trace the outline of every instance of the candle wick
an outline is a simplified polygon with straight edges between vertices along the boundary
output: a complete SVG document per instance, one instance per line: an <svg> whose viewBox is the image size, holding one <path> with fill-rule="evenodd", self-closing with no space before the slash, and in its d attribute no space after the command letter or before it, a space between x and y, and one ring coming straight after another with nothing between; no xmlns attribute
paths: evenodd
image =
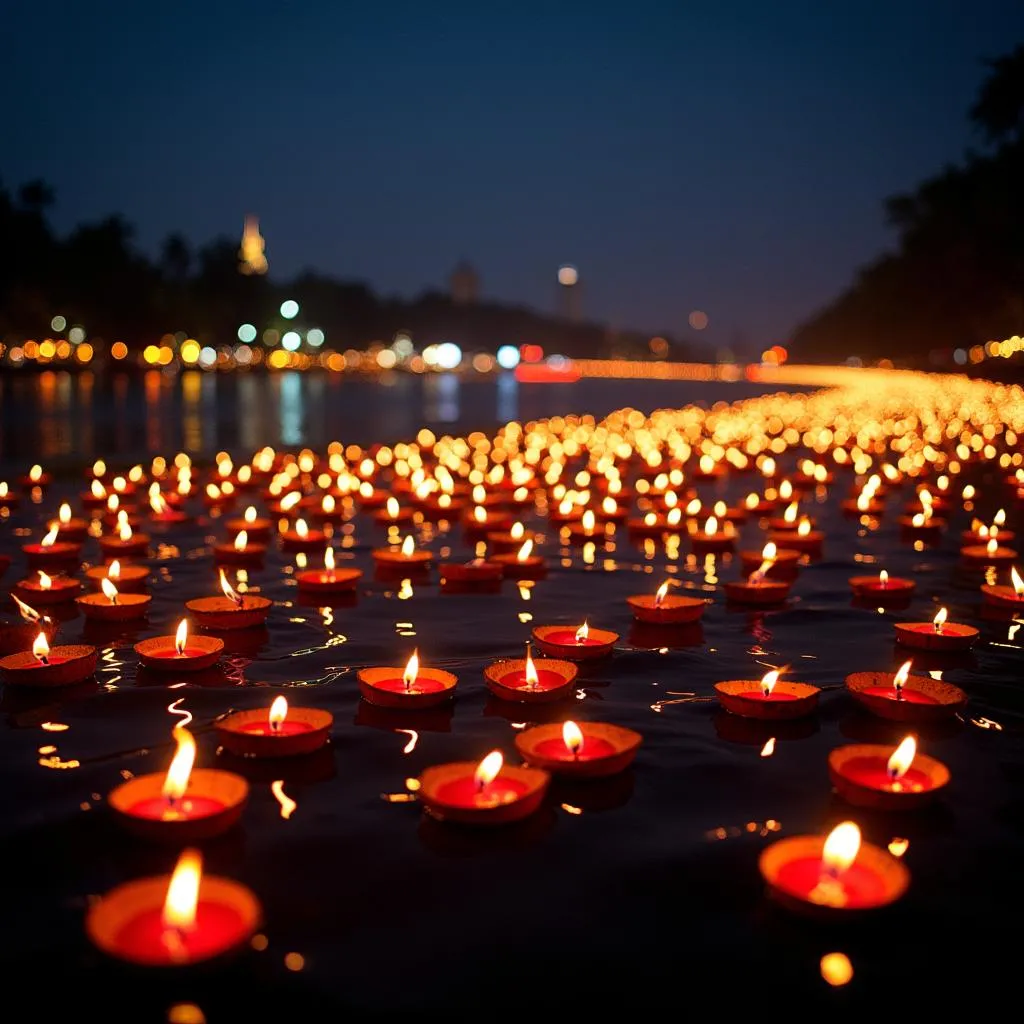
<svg viewBox="0 0 1024 1024"><path fill-rule="evenodd" d="M161 940L168 952L171 959L179 962L187 959L187 953L184 930L177 926L165 927L161 935Z"/></svg>
<svg viewBox="0 0 1024 1024"><path fill-rule="evenodd" d="M49 665L49 661L48 657L44 655L40 655L39 658L40 662L44 665Z"/></svg>

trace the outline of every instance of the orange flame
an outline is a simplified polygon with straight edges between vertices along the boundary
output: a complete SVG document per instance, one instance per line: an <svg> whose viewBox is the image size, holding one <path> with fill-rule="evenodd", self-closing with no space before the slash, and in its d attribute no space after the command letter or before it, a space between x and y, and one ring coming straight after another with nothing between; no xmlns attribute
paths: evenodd
<svg viewBox="0 0 1024 1024"><path fill-rule="evenodd" d="M196 913L202 873L202 855L198 849L186 849L181 853L170 880L162 910L161 921L164 928L169 932L178 933L191 931L195 926Z"/></svg>
<svg viewBox="0 0 1024 1024"><path fill-rule="evenodd" d="M59 524L54 522L47 533L42 539L40 543L42 547L51 547L56 542L59 531Z"/></svg>
<svg viewBox="0 0 1024 1024"><path fill-rule="evenodd" d="M654 605L656 608L661 606L668 592L671 581L666 580L659 587L656 592L654 600Z"/></svg>
<svg viewBox="0 0 1024 1024"><path fill-rule="evenodd" d="M901 779L910 768L916 754L916 741L913 735L908 735L898 746L888 760L887 765L887 772L890 779L894 781Z"/></svg>
<svg viewBox="0 0 1024 1024"><path fill-rule="evenodd" d="M45 665L48 664L48 660L50 649L45 633L41 631L34 640L32 647L32 652L36 659Z"/></svg>
<svg viewBox="0 0 1024 1024"><path fill-rule="evenodd" d="M907 660L899 669L894 677L893 684L899 698L902 694L902 690L909 676L912 664L912 660Z"/></svg>
<svg viewBox="0 0 1024 1024"><path fill-rule="evenodd" d="M118 600L118 592L116 587L112 581L108 578L101 579L101 588L102 592L108 599L112 605L116 605Z"/></svg>
<svg viewBox="0 0 1024 1024"><path fill-rule="evenodd" d="M196 743L191 733L181 725L177 725L173 731L177 746L165 776L161 791L166 800L172 804L183 796L187 789L196 755Z"/></svg>
<svg viewBox="0 0 1024 1024"><path fill-rule="evenodd" d="M417 648L410 657L403 672L403 681L406 692L412 691L419 673L420 661Z"/></svg>
<svg viewBox="0 0 1024 1024"><path fill-rule="evenodd" d="M503 766L504 760L500 750L494 750L484 757L478 765L474 773L474 779L476 790L481 791L498 776Z"/></svg>
<svg viewBox="0 0 1024 1024"><path fill-rule="evenodd" d="M227 579L226 575L222 567L219 571L219 580L222 591L227 598L236 606L241 607L243 599L231 586Z"/></svg>
<svg viewBox="0 0 1024 1024"><path fill-rule="evenodd" d="M575 633L575 643L583 643L589 638L589 627L586 619L584 622Z"/></svg>
<svg viewBox="0 0 1024 1024"><path fill-rule="evenodd" d="M402 556L408 558L414 554L415 546L413 537L411 534L406 536L401 546L400 552Z"/></svg>
<svg viewBox="0 0 1024 1024"><path fill-rule="evenodd" d="M1015 594L1018 598L1024 598L1024 580L1021 576L1016 567L1011 567L1010 577Z"/></svg>
<svg viewBox="0 0 1024 1024"><path fill-rule="evenodd" d="M854 863L861 844L861 834L857 825L851 821L845 821L836 826L825 840L822 851L822 866L825 873L834 876L842 874Z"/></svg>
<svg viewBox="0 0 1024 1024"><path fill-rule="evenodd" d="M798 537L807 537L811 531L811 524L809 520L804 517L799 524L797 530Z"/></svg>
<svg viewBox="0 0 1024 1024"><path fill-rule="evenodd" d="M578 758L584 747L584 736L582 731L576 723L568 719L563 725L562 733L564 744L574 757Z"/></svg>
<svg viewBox="0 0 1024 1024"><path fill-rule="evenodd" d="M176 652L179 656L184 655L188 636L188 623L187 619L182 619L177 629L175 637L175 648Z"/></svg>
<svg viewBox="0 0 1024 1024"><path fill-rule="evenodd" d="M270 731L273 733L279 732L288 714L288 703L286 699L282 694L275 698L270 707L268 717Z"/></svg>
<svg viewBox="0 0 1024 1024"><path fill-rule="evenodd" d="M43 571L38 572L40 589L47 591L52 588L52 579L48 574Z"/></svg>
<svg viewBox="0 0 1024 1024"><path fill-rule="evenodd" d="M933 622L934 632L937 634L941 634L945 623L947 619L947 610L945 607L941 607L934 617Z"/></svg>
<svg viewBox="0 0 1024 1024"><path fill-rule="evenodd" d="M539 687L539 677L532 656L529 643L527 643L525 665L525 677L528 688L535 688Z"/></svg>
<svg viewBox="0 0 1024 1024"><path fill-rule="evenodd" d="M123 542L127 542L131 540L133 535L132 529L127 519L123 519L120 524L118 533L119 539Z"/></svg>
<svg viewBox="0 0 1024 1024"><path fill-rule="evenodd" d="M762 677L761 684L761 689L763 697L769 697L775 687L780 675L780 670L771 670Z"/></svg>

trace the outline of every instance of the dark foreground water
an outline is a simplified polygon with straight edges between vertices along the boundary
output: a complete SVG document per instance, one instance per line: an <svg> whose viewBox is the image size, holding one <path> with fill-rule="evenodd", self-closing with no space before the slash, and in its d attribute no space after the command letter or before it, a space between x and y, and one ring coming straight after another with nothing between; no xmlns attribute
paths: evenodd
<svg viewBox="0 0 1024 1024"><path fill-rule="evenodd" d="M488 596L441 593L435 576L403 597L397 585L373 580L369 550L383 540L380 529L360 516L347 562L367 571L354 605L331 609L299 604L286 558L274 553L250 582L276 601L267 629L231 641L222 668L181 689L139 675L131 643L173 629L186 598L214 592L208 542L224 530L208 519L155 536L152 615L137 631L95 632L73 617L62 625L61 642L94 642L104 651L97 693L32 699L7 687L0 703L0 841L3 851L0 956L9 995L32 1003L34 1018L159 1022L176 1003L197 1003L210 1021L318 1021L420 1011L435 1019L576 1021L671 1016L827 1021L855 1011L873 1020L972 1003L981 1010L1014 987L1024 823L1024 756L1018 624L983 615L977 590L981 576L958 565L956 537L967 517L955 517L942 547L916 552L900 541L894 519L907 494L893 493L880 529L867 534L837 512L848 482L842 475L813 510L827 534L824 558L804 568L784 609L758 614L727 607L716 583L739 576L734 561L671 560L661 547L649 557L624 537L589 563L547 531L551 576L524 598L512 582ZM263 900L267 947L214 970L179 976L135 975L104 962L82 937L88 900L129 879L171 870L177 852L144 845L119 833L103 802L125 772L163 771L171 755L169 702L179 699L195 717L200 767L222 763L206 725L230 708L264 707L284 688L294 703L326 707L336 716L331 747L320 756L278 768L253 767L251 798L240 829L205 847L207 870L243 881ZM619 722L646 737L633 770L609 782L554 788L547 808L525 825L489 835L425 819L417 805L383 800L429 764L479 757L497 746L512 758L514 726L537 715L489 700L481 672L494 658L519 655L531 625L584 619L622 634L611 661L583 673L578 699L550 715ZM887 815L851 809L830 791L827 752L844 741L898 742L904 733L857 712L840 685L851 670L896 668L906 657L893 646L892 622L930 619L939 603L983 632L975 654L925 663L970 693L969 713L946 728L918 730L922 750L946 762L953 775L948 795L928 813ZM851 816L876 845L907 837L912 887L900 905L858 923L822 924L791 916L766 898L756 865L759 850L778 836L825 831ZM459 674L455 707L437 716L384 716L359 701L354 673L360 666L403 663L416 644L425 662ZM752 728L722 713L710 696L715 680L760 677L766 665L790 665L789 677L825 687L818 714L800 726ZM641 634L632 626L625 597L650 591L669 573L714 599L701 629L682 636ZM885 614L851 606L847 578L875 559L919 584L910 610ZM15 555L3 587L24 574L20 535L82 486L77 476L0 526L0 553ZM818 959L835 950L848 954L857 973L847 988L832 990L819 978ZM428 540L433 551L471 557L458 530ZM743 480L700 487L706 502L750 489ZM299 807L284 821L269 786L277 778ZM415 420L393 389L397 434ZM742 528L743 548L761 548L762 532L753 522ZM993 505L1001 499L994 482L981 480ZM773 757L759 755L771 735L779 739ZM304 958L299 972L284 965L291 952Z"/></svg>

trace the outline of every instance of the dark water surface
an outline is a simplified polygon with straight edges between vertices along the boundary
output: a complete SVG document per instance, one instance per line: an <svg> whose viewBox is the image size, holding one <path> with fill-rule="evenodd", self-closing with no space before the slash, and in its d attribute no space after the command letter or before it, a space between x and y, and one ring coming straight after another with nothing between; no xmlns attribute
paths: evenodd
<svg viewBox="0 0 1024 1024"><path fill-rule="evenodd" d="M215 592L208 543L224 529L210 518L154 536L151 615L138 630L96 633L75 617L62 624L61 643L92 642L103 650L99 693L32 699L8 687L2 697L0 825L4 862L0 957L10 994L24 986L35 1017L72 1010L76 1019L161 1021L174 1004L196 1002L210 1021L313 1021L426 1010L430 1018L569 1021L660 1016L829 1020L855 1010L876 1020L973 1001L980 1009L1013 985L1024 829L1021 646L1015 623L983 615L977 589L982 576L959 566L956 539L968 516L954 516L942 547L916 552L900 541L894 517L910 490L891 493L880 528L869 533L838 513L849 479L841 474L810 510L827 534L823 558L803 568L786 607L766 614L730 609L716 583L740 576L737 561L645 553L622 536L590 564L546 529L550 575L524 599L514 582L489 595L442 594L435 575L403 599L396 584L373 580L369 551L384 540L382 530L360 515L345 562L367 571L354 606L329 609L299 603L287 557L273 552L249 583L275 601L268 628L231 640L221 668L197 685L174 689L140 677L131 644L174 629L186 599ZM119 833L103 802L125 772L163 771L171 755L169 702L179 698L194 716L201 767L220 763L209 722L230 708L264 707L283 689L293 703L327 708L335 717L331 748L320 757L256 774L241 828L205 847L206 869L250 885L264 904L266 949L214 970L153 979L109 966L84 940L81 921L90 898L132 878L170 871L178 851L149 847ZM427 765L480 757L497 746L513 759L514 726L537 716L489 700L481 672L492 659L519 656L532 625L582 621L621 633L613 658L582 673L579 699L551 714L630 725L645 737L633 770L609 782L554 788L547 808L525 825L491 834L427 820L416 804L385 801ZM898 742L906 732L858 713L840 686L852 670L893 670L907 657L893 646L893 621L930 620L939 604L983 632L975 653L925 664L970 694L969 713L946 729L919 729L921 749L948 764L953 776L948 795L930 812L888 815L850 808L831 792L826 765L828 750L846 741ZM901 904L858 923L824 924L792 916L766 899L756 865L760 849L779 836L825 831L850 816L878 846L904 836L913 885ZM425 663L459 674L459 697L447 714L387 717L359 702L354 670L374 664L403 664L415 644ZM789 678L824 686L819 712L802 727L745 728L710 699L715 680L760 677L769 665L790 665ZM185 412L161 414L157 434L128 435L124 461L158 437L165 452L199 429L203 451L282 439L282 423L239 421L218 398L207 419L203 377L195 427ZM624 599L652 591L669 574L714 599L697 634L679 640L636 632ZM909 611L885 613L852 607L846 579L874 561L919 583ZM21 536L82 487L77 475L0 525L0 552L15 556L3 589L25 574ZM403 383L362 404L366 430L408 436L421 420ZM818 974L822 954L846 952L857 973L847 988L832 990ZM95 405L105 418L90 447L72 437L72 454L107 454L112 409ZM705 504L748 492L753 478L699 486ZM472 557L457 528L423 540L432 551ZM268 784L278 777L299 808L284 821ZM764 536L754 521L742 527L741 548L761 548ZM303 429L290 442L341 431L341 420ZM978 479L989 514L1002 500L995 481ZM27 444L6 432L5 450L27 463ZM636 391L628 404L658 405L670 400ZM520 393L516 412L531 417L534 397ZM406 756L403 729L418 729L419 741ZM300 972L284 966L289 952L305 958ZM771 735L779 738L773 757L759 755Z"/></svg>

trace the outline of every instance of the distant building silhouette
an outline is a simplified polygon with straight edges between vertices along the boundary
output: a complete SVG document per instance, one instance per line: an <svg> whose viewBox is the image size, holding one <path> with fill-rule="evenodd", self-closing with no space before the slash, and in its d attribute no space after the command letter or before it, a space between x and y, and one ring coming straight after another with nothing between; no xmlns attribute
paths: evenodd
<svg viewBox="0 0 1024 1024"><path fill-rule="evenodd" d="M450 277L450 292L453 303L463 305L474 304L478 301L480 281L477 273L468 261L463 260L455 267Z"/></svg>

